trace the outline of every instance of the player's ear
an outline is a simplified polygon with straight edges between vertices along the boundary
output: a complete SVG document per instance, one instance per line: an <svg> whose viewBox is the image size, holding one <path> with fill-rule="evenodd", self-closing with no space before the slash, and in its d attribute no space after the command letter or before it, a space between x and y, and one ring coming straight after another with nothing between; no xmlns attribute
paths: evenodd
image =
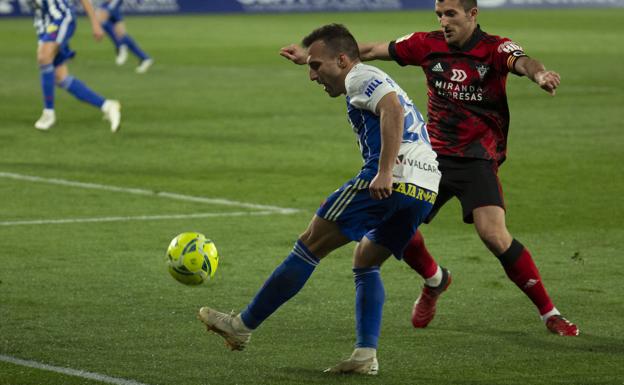
<svg viewBox="0 0 624 385"><path fill-rule="evenodd" d="M339 54L337 62L339 68L343 69L347 67L348 63L347 61L347 57L344 53L340 53L342 54Z"/></svg>
<svg viewBox="0 0 624 385"><path fill-rule="evenodd" d="M472 18L476 18L478 14L478 8L476 7L472 7L468 12L469 16Z"/></svg>

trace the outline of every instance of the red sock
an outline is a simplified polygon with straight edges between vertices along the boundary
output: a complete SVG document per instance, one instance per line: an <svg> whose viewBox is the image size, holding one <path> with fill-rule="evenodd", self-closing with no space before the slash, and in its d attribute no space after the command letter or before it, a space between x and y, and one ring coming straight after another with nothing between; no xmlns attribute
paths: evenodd
<svg viewBox="0 0 624 385"><path fill-rule="evenodd" d="M403 254L403 260L414 270L425 279L432 277L436 273L438 266L434 259L429 253L425 246L424 239L420 231L417 231L408 244Z"/></svg>
<svg viewBox="0 0 624 385"><path fill-rule="evenodd" d="M530 253L521 243L514 239L509 249L499 257L507 276L524 292L539 310L540 316L552 310L554 306L544 287L538 270L534 262Z"/></svg>

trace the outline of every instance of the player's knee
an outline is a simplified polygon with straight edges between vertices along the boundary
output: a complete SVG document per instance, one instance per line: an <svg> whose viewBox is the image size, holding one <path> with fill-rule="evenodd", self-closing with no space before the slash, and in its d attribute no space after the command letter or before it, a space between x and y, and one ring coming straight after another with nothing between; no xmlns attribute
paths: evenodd
<svg viewBox="0 0 624 385"><path fill-rule="evenodd" d="M54 59L54 57L52 53L45 50L43 50L37 53L37 62L40 66L52 64Z"/></svg>
<svg viewBox="0 0 624 385"><path fill-rule="evenodd" d="M64 75L65 74L61 75L57 73L55 73L55 82L57 86L65 88L64 86L67 82L67 80L68 76Z"/></svg>
<svg viewBox="0 0 624 385"><path fill-rule="evenodd" d="M511 243L511 236L506 229L491 229L489 230L485 230L479 231L479 235L481 239L486 246L490 251L496 255L500 255L506 251Z"/></svg>
<svg viewBox="0 0 624 385"><path fill-rule="evenodd" d="M420 231L417 231L412 237L409 242L408 244L408 248L415 251L417 250L419 251L425 248L424 238L423 237Z"/></svg>
<svg viewBox="0 0 624 385"><path fill-rule="evenodd" d="M387 258L391 255L391 251L383 246L369 240L368 238L364 237L355 249L353 260L353 268L366 268L376 266L381 266Z"/></svg>

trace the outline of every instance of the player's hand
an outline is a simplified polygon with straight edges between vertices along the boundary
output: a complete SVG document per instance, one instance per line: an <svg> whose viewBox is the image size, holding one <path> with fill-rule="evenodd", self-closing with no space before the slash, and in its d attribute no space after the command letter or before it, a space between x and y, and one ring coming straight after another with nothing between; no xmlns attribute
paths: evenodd
<svg viewBox="0 0 624 385"><path fill-rule="evenodd" d="M559 74L553 71L544 70L536 73L535 76L535 80L538 85L547 92L553 96L555 95L556 89L560 84L561 80Z"/></svg>
<svg viewBox="0 0 624 385"><path fill-rule="evenodd" d="M372 198L378 200L384 199L390 197L392 193L392 173L378 173L373 179L369 187L369 191Z"/></svg>
<svg viewBox="0 0 624 385"><path fill-rule="evenodd" d="M290 45L285 47L280 48L280 55L286 58L296 64L302 65L307 63L307 51L303 48L295 44Z"/></svg>
<svg viewBox="0 0 624 385"><path fill-rule="evenodd" d="M92 26L93 35L95 40L97 41L101 41L104 35L104 32L100 24L98 23L93 23Z"/></svg>

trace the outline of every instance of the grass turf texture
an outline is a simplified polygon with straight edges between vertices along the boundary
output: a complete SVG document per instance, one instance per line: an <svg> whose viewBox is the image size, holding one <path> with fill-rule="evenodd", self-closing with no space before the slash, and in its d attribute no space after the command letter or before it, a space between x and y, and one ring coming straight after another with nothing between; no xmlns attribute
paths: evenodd
<svg viewBox="0 0 624 385"><path fill-rule="evenodd" d="M321 370L349 355L354 341L351 245L323 261L303 291L274 315L254 335L247 352L227 352L218 336L206 334L194 315L199 306L210 305L223 310L240 310L284 257L322 199L356 172L361 163L345 114L343 98L331 101L317 84L308 81L306 68L292 65L277 55L278 49L326 22L344 22L361 41L394 39L412 31L437 29L434 12L128 18L127 25L136 39L157 61L146 76L135 75L131 63L116 68L110 43L94 44L84 18L72 42L79 55L69 68L74 75L105 96L122 100L124 117L122 131L112 136L97 110L81 104L57 88L57 125L46 134L31 127L42 109L31 20L0 20L0 118L0 171L300 208L299 215L0 227L0 354L154 384L407 384L622 384L624 345L623 271L622 252L624 205L621 197L624 132L622 58L623 10L487 11L479 17L484 30L512 38L562 76L562 86L554 99L526 80L510 76L508 87L512 119L508 159L501 170L511 233L530 248L557 307L582 329L579 338L563 338L548 334L531 304L505 276L496 259L488 253L471 227L461 224L459 204L452 202L424 232L431 252L454 273L454 284L441 301L436 320L425 330L412 330L408 315L422 283L405 265L390 259L382 271L387 295L379 353L381 369L379 378L324 375ZM230 208L0 178L0 221L240 211ZM172 280L164 266L164 252L170 239L180 231L202 231L215 241L222 259L215 279L200 287L185 287ZM0 362L0 384L59 384L96 382ZM421 69L377 62L405 88L424 113L426 94Z"/></svg>

